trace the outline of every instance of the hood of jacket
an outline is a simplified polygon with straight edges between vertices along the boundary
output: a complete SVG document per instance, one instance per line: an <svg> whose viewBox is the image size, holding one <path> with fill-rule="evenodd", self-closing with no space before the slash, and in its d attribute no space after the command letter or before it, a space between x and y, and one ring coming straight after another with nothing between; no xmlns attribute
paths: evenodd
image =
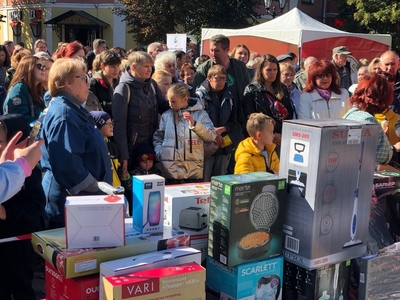
<svg viewBox="0 0 400 300"><path fill-rule="evenodd" d="M7 141L7 142L11 140L11 139L18 131L22 131L23 135L22 136L18 142L20 142L27 138L29 135L31 130L27 121L23 115L17 114L6 114L8 115L4 115L0 116L0 121L3 125L6 131Z"/></svg>
<svg viewBox="0 0 400 300"><path fill-rule="evenodd" d="M100 70L93 73L92 77L93 78L99 82L103 87L108 89L110 86L109 82L107 80L104 76L102 72L102 70ZM114 78L116 79L113 79L113 84L115 87L118 83L118 78Z"/></svg>
<svg viewBox="0 0 400 300"><path fill-rule="evenodd" d="M130 71L130 67L127 67L127 68L122 74L120 78L120 83L126 83L128 84L135 89L141 89L145 88L149 86L152 80L151 78L144 80L144 81L133 76Z"/></svg>
<svg viewBox="0 0 400 300"><path fill-rule="evenodd" d="M188 107L187 107L184 109L181 110L186 111L192 111L190 112L201 110L203 109L203 107L200 100L201 99L189 97L188 102Z"/></svg>
<svg viewBox="0 0 400 300"><path fill-rule="evenodd" d="M262 92L267 91L266 87L262 84L256 81L251 82L248 86L248 88L252 91Z"/></svg>
<svg viewBox="0 0 400 300"><path fill-rule="evenodd" d="M211 88L207 79L197 88L196 93L201 97L199 98L204 98L208 100L212 101L211 96L210 98L210 93L212 93ZM231 94L226 87L226 85L225 84L223 91L222 89L223 95L222 93L222 98L228 99L233 98Z"/></svg>

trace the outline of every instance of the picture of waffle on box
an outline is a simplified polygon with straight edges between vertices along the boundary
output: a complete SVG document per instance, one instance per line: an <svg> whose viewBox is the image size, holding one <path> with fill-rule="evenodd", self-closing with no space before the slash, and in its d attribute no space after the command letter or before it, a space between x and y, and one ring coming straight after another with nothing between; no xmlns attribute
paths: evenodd
<svg viewBox="0 0 400 300"><path fill-rule="evenodd" d="M259 231L247 234L239 240L237 244L239 257L243 259L248 259L256 257L266 253L270 247L270 241L272 240L272 236L269 232L269 230L277 218L279 210L278 200L275 194L275 186L271 185L268 185L263 188L261 193L256 196L252 202L249 212L250 221L254 228Z"/></svg>

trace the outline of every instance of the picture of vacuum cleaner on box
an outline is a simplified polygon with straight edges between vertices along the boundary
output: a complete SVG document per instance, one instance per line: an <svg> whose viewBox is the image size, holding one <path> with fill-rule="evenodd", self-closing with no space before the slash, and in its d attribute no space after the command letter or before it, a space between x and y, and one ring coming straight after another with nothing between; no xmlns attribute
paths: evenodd
<svg viewBox="0 0 400 300"><path fill-rule="evenodd" d="M361 239L356 239L357 227L357 214L358 202L359 186L361 169L364 150L364 142L362 142L361 145L361 152L359 162L359 167L357 180L357 184L355 192L355 196L352 215L350 227L350 237L351 237L350 241L345 243L342 248L352 247L350 246L358 245L363 243Z"/></svg>

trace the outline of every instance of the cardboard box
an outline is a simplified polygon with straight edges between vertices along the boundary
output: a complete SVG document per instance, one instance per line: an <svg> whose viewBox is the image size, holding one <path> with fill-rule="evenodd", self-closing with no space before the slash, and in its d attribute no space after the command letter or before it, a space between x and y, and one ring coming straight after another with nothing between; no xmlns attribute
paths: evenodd
<svg viewBox="0 0 400 300"><path fill-rule="evenodd" d="M282 233L283 209L286 191L286 179L263 171L241 175L228 175L211 177L211 194L208 251L208 255L224 265L229 267L253 261L257 261L281 255L282 249Z"/></svg>
<svg viewBox="0 0 400 300"><path fill-rule="evenodd" d="M381 208L385 213L386 207L386 198L391 195L399 192L400 184L400 172L386 171L380 171L374 173L374 188L378 203Z"/></svg>
<svg viewBox="0 0 400 300"><path fill-rule="evenodd" d="M295 300L299 299L306 300L322 300L326 299L341 300L348 300L349 298L350 270L350 260L330 265L327 265L311 271L285 260L284 265L284 275L283 298L286 300Z"/></svg>
<svg viewBox="0 0 400 300"><path fill-rule="evenodd" d="M46 261L45 264L45 276L46 298L48 300L99 300L99 275L90 275L71 279L67 279L60 273L55 269Z"/></svg>
<svg viewBox="0 0 400 300"><path fill-rule="evenodd" d="M134 229L141 233L152 233L163 232L164 194L165 184L165 180L163 177L156 175L145 175L141 176L133 176L133 225Z"/></svg>
<svg viewBox="0 0 400 300"><path fill-rule="evenodd" d="M240 265L230 268L226 267L209 257L207 258L206 279L206 286L207 300L232 299L241 299L245 300L256 299L271 299L278 300L282 299L283 269L283 257L279 257Z"/></svg>
<svg viewBox="0 0 400 300"><path fill-rule="evenodd" d="M358 299L362 300L377 299L399 299L400 295L400 286L399 282L400 274L400 243L396 243L391 246L381 249L379 254L363 257L360 264L359 294Z"/></svg>
<svg viewBox="0 0 400 300"><path fill-rule="evenodd" d="M126 228L126 246L106 248L94 248L72 249L66 248L65 232L64 228L38 232L32 234L32 242L35 252L37 253L47 261L66 278L71 278L99 273L100 269L100 264L107 261L150 252L157 251L185 246L190 246L190 237L186 232L173 230L171 227L165 227L163 235L157 234L153 235L147 234L140 234L132 229L132 219L127 219Z"/></svg>
<svg viewBox="0 0 400 300"><path fill-rule="evenodd" d="M332 120L292 120L283 122L282 142L280 164L280 175L288 179L288 195L285 203L284 234L284 246L283 251L285 258L306 268L311 269L362 256L366 253L366 242L368 238L368 230L372 187L376 156L377 138L380 129L379 125L339 119Z"/></svg>
<svg viewBox="0 0 400 300"><path fill-rule="evenodd" d="M191 238L190 247L191 247L200 251L201 251L201 265L204 266L205 266L207 257L208 245L208 237L207 239L197 240L199 239L192 240Z"/></svg>
<svg viewBox="0 0 400 300"><path fill-rule="evenodd" d="M165 216L164 224L171 226L176 229L180 229L190 233L192 241L198 239L202 240L208 238L208 226L210 197L210 183L199 183L197 184L187 184L167 186L165 189L165 196L164 200Z"/></svg>
<svg viewBox="0 0 400 300"><path fill-rule="evenodd" d="M135 272L163 267L167 266L171 266L194 262L201 265L201 251L188 247L178 247L180 248L170 249L162 251L152 252L111 261L101 263L100 268L100 299L104 299L105 295L104 287L102 282L104 276L120 276Z"/></svg>
<svg viewBox="0 0 400 300"><path fill-rule="evenodd" d="M123 299L128 300L170 299L189 300L205 300L205 269L197 264L193 263L189 263L180 265L165 267L133 273L122 276L116 276L104 277L105 299L110 300L119 300Z"/></svg>
<svg viewBox="0 0 400 300"><path fill-rule="evenodd" d="M87 196L67 197L65 205L66 242L67 248L84 248L107 247L121 246L125 245L124 219L125 217L124 196L105 196L99 195L97 196Z"/></svg>

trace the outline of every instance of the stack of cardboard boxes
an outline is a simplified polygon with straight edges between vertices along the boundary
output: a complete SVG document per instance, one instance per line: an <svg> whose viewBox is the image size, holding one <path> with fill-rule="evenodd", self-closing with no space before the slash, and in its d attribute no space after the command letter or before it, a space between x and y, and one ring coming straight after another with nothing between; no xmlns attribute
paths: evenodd
<svg viewBox="0 0 400 300"><path fill-rule="evenodd" d="M175 230L170 226L163 226L164 212L163 208L164 188L164 178L152 175L133 178L136 208L141 205L141 210L136 209L134 218L126 218L123 197L111 196L69 197L66 203L66 228L37 232L32 235L32 243L36 252L45 259L46 299L50 300L71 299L128 299L133 296L137 299L145 299L151 294L155 297L169 297L173 299L183 299L176 293L177 285L167 283L185 279L180 287L187 290L203 290L203 294L191 299L205 299L205 271L201 266L201 252L190 247L190 235L182 230ZM134 281L137 276L147 276L148 280ZM153 269L151 273L143 274L149 269ZM152 286L151 290L146 288Z"/></svg>
<svg viewBox="0 0 400 300"><path fill-rule="evenodd" d="M211 195L207 266L206 271L207 299L281 299L283 279L282 234L283 210L286 191L286 180L278 176L263 172L240 175L229 175L212 177L211 184Z"/></svg>
<svg viewBox="0 0 400 300"><path fill-rule="evenodd" d="M284 294L286 299L298 299L299 295L304 299L347 299L350 276L350 259L362 256L366 253L366 243L368 239L369 217L379 125L367 124L345 120L296 120L285 122L283 126L281 154L280 175L286 177L288 186L283 226L283 253L285 258L284 283Z"/></svg>

